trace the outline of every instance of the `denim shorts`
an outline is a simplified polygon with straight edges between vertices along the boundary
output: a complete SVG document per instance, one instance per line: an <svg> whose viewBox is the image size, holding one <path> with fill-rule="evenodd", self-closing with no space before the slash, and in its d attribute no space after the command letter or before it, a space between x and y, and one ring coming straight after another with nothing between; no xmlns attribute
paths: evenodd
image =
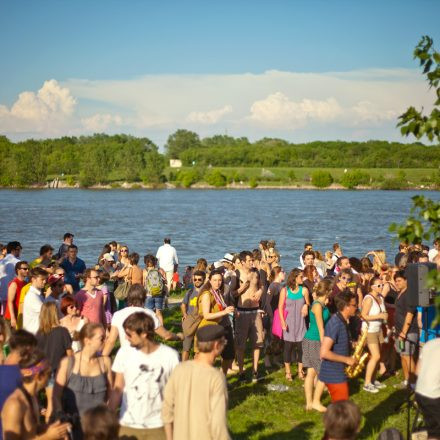
<svg viewBox="0 0 440 440"><path fill-rule="evenodd" d="M164 298L163 294L158 296L155 296L147 297L145 302L145 306L146 308L154 311L155 310L163 310Z"/></svg>

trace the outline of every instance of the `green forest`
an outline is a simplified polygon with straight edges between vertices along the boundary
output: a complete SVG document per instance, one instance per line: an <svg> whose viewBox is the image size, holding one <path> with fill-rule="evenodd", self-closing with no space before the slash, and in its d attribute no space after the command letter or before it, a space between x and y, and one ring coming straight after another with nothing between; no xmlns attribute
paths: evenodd
<svg viewBox="0 0 440 440"><path fill-rule="evenodd" d="M252 188L263 182L269 183L278 182L285 183L308 182L318 187L325 187L336 181L347 188L378 183L378 187L389 186L405 187L405 183L410 179L436 187L440 181L440 145L427 146L419 142L408 144L373 140L365 142L319 141L309 143L295 144L281 139L265 138L252 143L245 137L237 138L223 135L201 138L194 132L181 129L170 135L163 155L151 140L122 134L118 135L99 135L13 142L4 136L0 136L0 185L4 187L24 187L34 185L46 185L48 181L58 178L71 186L78 185L84 187L100 184L113 184L117 187L117 182L136 182L156 186L168 181L187 188L197 182L204 182L217 187L236 182L248 182ZM181 159L183 166L181 170L169 169L169 159ZM377 172L384 169L395 170L388 177L388 183L386 172Z"/></svg>

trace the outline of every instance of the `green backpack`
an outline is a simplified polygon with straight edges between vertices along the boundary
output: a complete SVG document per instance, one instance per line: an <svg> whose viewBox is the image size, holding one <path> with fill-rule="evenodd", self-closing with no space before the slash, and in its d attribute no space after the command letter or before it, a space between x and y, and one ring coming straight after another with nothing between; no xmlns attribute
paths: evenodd
<svg viewBox="0 0 440 440"><path fill-rule="evenodd" d="M158 296L162 294L163 290L163 281L161 276L158 270L156 269L152 269L148 271L145 281L145 285L144 286L146 290L148 295L154 296Z"/></svg>

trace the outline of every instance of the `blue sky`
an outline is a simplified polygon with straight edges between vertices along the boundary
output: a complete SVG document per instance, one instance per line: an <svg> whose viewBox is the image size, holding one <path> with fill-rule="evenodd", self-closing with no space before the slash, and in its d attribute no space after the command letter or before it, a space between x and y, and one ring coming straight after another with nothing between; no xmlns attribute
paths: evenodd
<svg viewBox="0 0 440 440"><path fill-rule="evenodd" d="M0 131L13 139L90 133L95 131L122 132L148 136L161 145L176 128L187 127L205 136L224 132L256 138L264 136L278 136L294 141L334 138L363 140L370 138L399 139L395 118L409 104L429 106L433 102L411 53L421 35L429 34L440 49L439 0L397 1L313 1L164 1L160 2L143 0L45 1L0 0Z"/></svg>

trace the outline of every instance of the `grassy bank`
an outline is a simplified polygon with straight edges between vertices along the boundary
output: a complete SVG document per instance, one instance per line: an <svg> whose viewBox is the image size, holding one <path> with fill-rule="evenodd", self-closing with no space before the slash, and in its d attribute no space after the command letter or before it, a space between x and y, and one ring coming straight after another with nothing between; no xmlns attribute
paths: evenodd
<svg viewBox="0 0 440 440"><path fill-rule="evenodd" d="M284 380L284 374L281 369L273 371L256 384L248 383L238 385L236 377L232 376L228 378L229 388L229 404L228 421L233 439L268 440L296 439L301 440L308 439L312 440L322 438L323 433L322 416L316 412L306 412L304 408L305 404L303 382L295 377L293 382L289 384ZM406 411L395 409L405 400L405 391L396 389L393 385L401 381L402 376L389 378L385 382L388 387L376 394L367 393L362 390L363 380L355 380L350 383L350 398L359 405L363 416L359 439L376 439L381 430L390 427L395 427L404 432L406 424ZM176 331L180 331L180 312L178 308L173 308L165 311L165 326ZM281 384L288 385L289 389L285 392L271 391L267 389L267 384ZM324 406L330 403L329 395L325 394L323 398ZM174 348L181 350L181 343L174 343ZM251 366L248 361L247 366L249 380ZM248 353L247 359L251 358ZM291 370L296 373L296 369Z"/></svg>
<svg viewBox="0 0 440 440"><path fill-rule="evenodd" d="M433 168L374 168L356 169L334 168L295 168L223 167L183 167L179 169L171 168L165 169L160 182L153 184L144 183L140 181L124 181L117 169L111 172L111 179L104 184L90 186L94 188L114 188L139 189L148 188L152 189L161 188L258 188L298 188L310 189L317 188L346 189L440 189L440 170ZM79 176L67 175L59 179L59 187L81 187ZM49 182L58 177L54 175L50 175Z"/></svg>

